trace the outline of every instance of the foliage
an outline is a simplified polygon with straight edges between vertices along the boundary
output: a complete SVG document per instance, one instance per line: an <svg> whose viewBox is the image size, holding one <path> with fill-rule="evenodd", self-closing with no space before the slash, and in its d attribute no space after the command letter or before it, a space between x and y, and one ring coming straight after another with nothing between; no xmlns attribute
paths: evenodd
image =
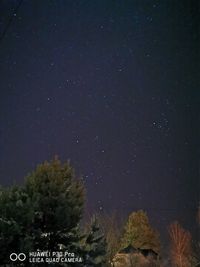
<svg viewBox="0 0 200 267"><path fill-rule="evenodd" d="M84 251L85 255L84 260L84 266L91 267L104 267L106 263L106 242L103 233L102 233L98 224L96 216L95 215L92 219L90 228L89 232L86 237L84 247Z"/></svg>
<svg viewBox="0 0 200 267"><path fill-rule="evenodd" d="M80 245L79 245L81 237L78 231L78 224L82 215L84 200L84 190L83 186L75 177L74 172L69 163L62 164L56 157L53 161L39 165L27 178L23 187L12 187L8 189L1 189L0 194L0 251L0 260L1 264L9 262L9 254L12 252L24 252L42 250L56 251L63 249L70 251L71 248L75 253L79 251Z"/></svg>
<svg viewBox="0 0 200 267"><path fill-rule="evenodd" d="M32 222L33 211L32 206L30 200L28 196L24 190L18 187L13 187L9 189L1 189L0 198L0 215L1 213L0 222L0 263L9 262L9 256L11 251L17 252L21 252L21 251L25 252L29 251L32 247L33 243L30 232L30 226Z"/></svg>
<svg viewBox="0 0 200 267"><path fill-rule="evenodd" d="M34 210L34 214L32 227L35 237L35 249L57 250L61 244L67 247L74 238L73 234L74 230L81 218L84 200L84 192L82 184L79 181L75 180L74 172L69 163L62 164L58 159L54 159L51 163L46 162L38 166L35 171L28 176L26 180L25 189L31 200Z"/></svg>
<svg viewBox="0 0 200 267"><path fill-rule="evenodd" d="M121 247L123 248L129 246L127 245L131 245L136 248L147 249L151 249L158 253L160 250L160 242L158 233L151 226L147 215L144 211L140 210L139 211L131 213L126 224L124 229L124 233L121 242Z"/></svg>

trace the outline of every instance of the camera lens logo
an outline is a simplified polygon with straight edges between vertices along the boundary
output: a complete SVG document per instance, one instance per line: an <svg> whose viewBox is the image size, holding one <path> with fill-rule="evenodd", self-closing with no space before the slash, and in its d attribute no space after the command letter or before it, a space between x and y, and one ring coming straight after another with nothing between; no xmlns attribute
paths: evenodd
<svg viewBox="0 0 200 267"><path fill-rule="evenodd" d="M26 255L23 253L15 254L17 253L11 253L10 256L10 260L14 262L17 261L17 260L22 262L26 260Z"/></svg>

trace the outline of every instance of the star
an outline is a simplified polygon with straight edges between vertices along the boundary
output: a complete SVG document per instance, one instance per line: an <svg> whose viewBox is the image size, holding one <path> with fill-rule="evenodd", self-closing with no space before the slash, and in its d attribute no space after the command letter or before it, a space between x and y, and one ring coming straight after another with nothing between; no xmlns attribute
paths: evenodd
<svg viewBox="0 0 200 267"><path fill-rule="evenodd" d="M33 18L25 15L32 14L31 1L21 1L20 9L14 10L18 1L9 1L2 6L0 62L1 88L0 163L1 185L23 184L23 178L39 164L58 153L63 162L70 158L77 177L83 173L87 193L86 200L91 213L103 211L109 213L116 209L120 216L128 216L129 212L142 208L149 210L149 218L160 228L162 239L166 236L167 223L160 219L166 216L168 222L175 219L185 223L184 228L196 229L194 214L199 198L198 183L194 165L197 160L197 151L198 137L196 133L198 123L197 114L198 93L196 89L197 80L195 68L197 59L195 53L198 49L196 27L196 14L176 1L167 5L157 1L123 1L116 1L114 9L111 1L100 2L97 9L92 1L80 5L77 1L62 1L61 5L54 0L52 5L39 0ZM164 213L152 211L154 207L159 210L168 209L177 211Z"/></svg>

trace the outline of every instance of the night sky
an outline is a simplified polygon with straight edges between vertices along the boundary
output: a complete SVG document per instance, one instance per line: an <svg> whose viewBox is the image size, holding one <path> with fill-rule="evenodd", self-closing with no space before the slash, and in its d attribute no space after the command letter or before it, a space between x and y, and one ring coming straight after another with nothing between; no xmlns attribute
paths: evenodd
<svg viewBox="0 0 200 267"><path fill-rule="evenodd" d="M198 113L199 96L197 85L198 63L198 36L197 1L145 0L131 1L87 0L56 0L47 1L35 0L2 0L0 4L0 131L0 181L2 185L22 184L24 178L36 165L57 155L63 160L70 159L78 175L83 176L87 190L87 209L91 211L109 212L114 210L125 215L134 210L142 209L146 210L153 225L164 233L168 224L177 218L189 230L195 230L195 215L200 198L198 162L199 130L200 123Z"/></svg>

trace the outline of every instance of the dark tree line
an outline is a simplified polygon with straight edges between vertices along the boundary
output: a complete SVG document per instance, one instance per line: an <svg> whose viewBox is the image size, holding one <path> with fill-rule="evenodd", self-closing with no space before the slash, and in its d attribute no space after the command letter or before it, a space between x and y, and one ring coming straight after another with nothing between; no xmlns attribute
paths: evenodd
<svg viewBox="0 0 200 267"><path fill-rule="evenodd" d="M68 267L72 266L77 267L110 267L113 259L123 249L131 246L138 249L154 250L159 256L161 248L159 234L150 224L147 214L141 210L131 213L126 221L119 225L116 213L112 216L103 214L93 217L86 227L81 226L83 215L85 199L85 189L81 180L76 178L75 173L69 162L62 164L56 157L54 160L38 165L36 169L26 177L23 186L12 186L9 188L0 188L0 266L8 267L15 266L45 266ZM198 242L196 254L193 252L191 235L177 223L172 223L169 228L170 240L170 266L181 267L195 267L199 266L199 249L200 245ZM26 261L22 262L11 262L10 257L11 253L23 253L27 254L38 251L47 251L70 252L81 258L83 262L73 263L53 263L49 264L45 263L36 264L28 262L28 256ZM197 216L200 223L200 211ZM163 266L158 261L156 266Z"/></svg>
<svg viewBox="0 0 200 267"><path fill-rule="evenodd" d="M1 188L0 195L0 265L11 264L10 255L13 252L18 253L22 252L27 254L31 251L68 251L74 253L78 256L82 257L84 263L77 263L80 267L87 263L87 266L103 266L106 244L95 219L92 222L88 233L83 233L80 228L80 222L83 212L85 196L85 190L83 185L80 180L76 179L74 171L69 163L62 164L56 157L54 160L40 165L26 178L23 187L16 186L6 189ZM51 266L70 266L70 264L56 264ZM30 263L24 262L22 266L30 266ZM46 266L45 263L38 266Z"/></svg>

